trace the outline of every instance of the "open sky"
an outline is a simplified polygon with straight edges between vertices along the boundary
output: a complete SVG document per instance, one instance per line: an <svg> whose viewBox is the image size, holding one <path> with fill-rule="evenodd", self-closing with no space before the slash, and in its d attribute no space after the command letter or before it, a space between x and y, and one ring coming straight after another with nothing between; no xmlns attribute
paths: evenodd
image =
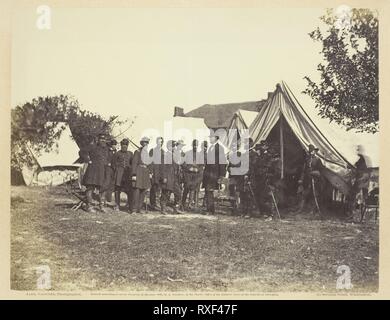
<svg viewBox="0 0 390 320"><path fill-rule="evenodd" d="M137 121L128 136L138 140L144 128L160 127L163 120L172 116L174 106L181 106L187 111L207 103L211 104L260 100L267 97L267 91L273 91L277 82L285 80L311 116L316 113L312 99L300 93L306 86L305 75L318 79L316 67L321 60L320 44L314 43L307 34L321 24L319 18L326 9L236 9L167 9L58 9L52 10L52 25L50 30L38 30L36 23L38 15L35 10L17 12L13 19L12 70L12 106L20 104L40 95L73 94L84 108L107 116L115 114L127 117L137 116Z"/></svg>

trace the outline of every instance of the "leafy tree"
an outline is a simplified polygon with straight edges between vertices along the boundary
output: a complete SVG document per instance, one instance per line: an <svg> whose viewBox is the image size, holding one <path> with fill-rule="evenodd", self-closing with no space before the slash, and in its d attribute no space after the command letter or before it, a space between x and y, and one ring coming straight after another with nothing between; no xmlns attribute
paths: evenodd
<svg viewBox="0 0 390 320"><path fill-rule="evenodd" d="M34 161L31 152L38 155L42 152L54 152L58 147L57 142L65 127L58 128L58 122L64 122L68 123L74 139L80 148L82 148L91 143L94 137L101 133L110 134L113 126L125 123L128 120L120 121L117 116L112 116L107 120L102 117L98 114L81 109L77 100L70 96L63 95L48 97L39 97L33 100L15 108L11 112L11 166L19 170L24 165L33 165Z"/></svg>
<svg viewBox="0 0 390 320"><path fill-rule="evenodd" d="M349 11L336 14L331 10L327 10L326 14L320 18L325 24L327 29L324 33L318 28L309 34L312 39L322 44L322 54L325 62L319 64L317 69L320 73L321 79L319 83L313 81L308 77L304 77L308 82L308 86L303 92L313 98L321 116L344 126L349 130L353 129L359 132L369 132L374 133L379 130L379 117L378 68L378 21L377 14L367 9L353 9Z"/></svg>

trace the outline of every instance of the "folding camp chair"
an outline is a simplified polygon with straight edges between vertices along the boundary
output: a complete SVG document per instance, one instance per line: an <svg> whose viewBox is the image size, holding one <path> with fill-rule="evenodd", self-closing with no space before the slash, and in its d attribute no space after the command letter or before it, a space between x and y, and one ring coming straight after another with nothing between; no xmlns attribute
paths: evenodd
<svg viewBox="0 0 390 320"><path fill-rule="evenodd" d="M73 196L78 199L78 202L71 207L71 209L75 211L82 207L83 204L86 204L86 197L85 190L81 189L79 184L77 178L69 180L65 183L66 191Z"/></svg>
<svg viewBox="0 0 390 320"><path fill-rule="evenodd" d="M231 181L227 178L221 178L220 182L220 186L218 190L216 192L215 198L215 202L217 207L220 207L224 205L229 207L232 208L232 209L234 213L238 209L239 199L238 194L231 190L235 190L235 184L230 182Z"/></svg>

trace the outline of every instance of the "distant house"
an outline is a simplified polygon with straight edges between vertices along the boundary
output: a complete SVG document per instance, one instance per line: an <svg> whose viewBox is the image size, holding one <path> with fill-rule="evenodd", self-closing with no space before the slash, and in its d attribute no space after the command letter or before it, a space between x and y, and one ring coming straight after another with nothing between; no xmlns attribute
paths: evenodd
<svg viewBox="0 0 390 320"><path fill-rule="evenodd" d="M253 111L258 112L262 107L265 104L266 100L262 100L258 101L254 101L237 103L215 104L217 105L206 104L200 107L194 109L186 113L185 114L183 108L175 107L174 116L188 117L199 118L203 118L205 123L208 128L216 130L222 128L227 129L235 113L239 110Z"/></svg>

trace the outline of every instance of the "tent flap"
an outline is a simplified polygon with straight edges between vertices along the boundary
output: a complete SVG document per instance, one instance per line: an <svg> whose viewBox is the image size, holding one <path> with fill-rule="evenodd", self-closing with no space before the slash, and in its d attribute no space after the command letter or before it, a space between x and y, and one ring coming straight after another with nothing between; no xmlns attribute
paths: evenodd
<svg viewBox="0 0 390 320"><path fill-rule="evenodd" d="M294 100L290 92L284 82L278 84L276 90L259 113L257 117L250 127L250 134L256 144L267 138L271 130L276 124L282 115L304 149L307 150L310 143L319 149L318 155L327 163L336 165L340 167L347 168L349 163L331 144L321 132L301 107Z"/></svg>

